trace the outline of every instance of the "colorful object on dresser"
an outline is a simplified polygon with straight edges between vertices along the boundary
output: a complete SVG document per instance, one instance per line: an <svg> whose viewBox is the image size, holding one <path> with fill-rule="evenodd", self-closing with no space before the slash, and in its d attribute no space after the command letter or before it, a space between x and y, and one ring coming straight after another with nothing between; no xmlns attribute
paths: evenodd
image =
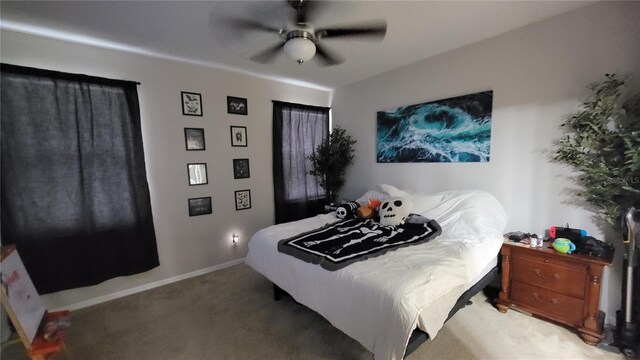
<svg viewBox="0 0 640 360"><path fill-rule="evenodd" d="M505 239L512 241L522 246L539 247L543 247L545 239L540 237L536 234L525 233L520 231L514 232L509 232L503 235Z"/></svg>
<svg viewBox="0 0 640 360"><path fill-rule="evenodd" d="M582 229L570 228L568 222L565 227L555 226L551 226L549 232L550 237L554 239L557 238L563 238L568 239L572 241L575 241L580 238L587 235L586 230Z"/></svg>
<svg viewBox="0 0 640 360"><path fill-rule="evenodd" d="M571 254L576 248L576 247L569 239L563 238L556 238L552 245L553 248L558 252L562 253Z"/></svg>
<svg viewBox="0 0 640 360"><path fill-rule="evenodd" d="M574 242L576 249L573 253L580 254L590 255L606 259L613 259L615 248L610 244L602 241L590 236L584 236Z"/></svg>

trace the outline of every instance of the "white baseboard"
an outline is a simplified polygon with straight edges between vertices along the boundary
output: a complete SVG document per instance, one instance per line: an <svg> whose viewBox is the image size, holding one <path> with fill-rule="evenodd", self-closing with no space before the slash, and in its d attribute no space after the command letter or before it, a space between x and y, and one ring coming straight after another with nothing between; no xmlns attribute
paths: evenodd
<svg viewBox="0 0 640 360"><path fill-rule="evenodd" d="M184 274L153 282L132 288L105 295L72 304L63 308L66 310L76 310L94 305L119 298L151 289L186 279L205 274L239 264L244 263L245 258L241 258L227 262ZM58 311L62 309L54 309Z"/></svg>

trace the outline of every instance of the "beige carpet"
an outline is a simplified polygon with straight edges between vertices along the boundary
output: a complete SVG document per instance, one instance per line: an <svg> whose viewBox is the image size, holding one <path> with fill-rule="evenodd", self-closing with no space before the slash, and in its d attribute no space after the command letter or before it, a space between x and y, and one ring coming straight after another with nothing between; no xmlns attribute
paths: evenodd
<svg viewBox="0 0 640 360"><path fill-rule="evenodd" d="M279 302L273 301L271 283L245 265L238 265L226 269L73 312L72 325L67 334L67 353L58 355L55 359L91 360L108 359L120 360L209 359L373 359L372 355L358 343L334 328L320 316L286 296ZM482 293L473 298L474 304L459 311L445 326L434 340L425 343L409 356L408 360L429 359L623 359L622 355L615 355L585 344L568 329L512 311L502 314L493 308ZM1 359L25 359L24 351L17 345L3 347Z"/></svg>

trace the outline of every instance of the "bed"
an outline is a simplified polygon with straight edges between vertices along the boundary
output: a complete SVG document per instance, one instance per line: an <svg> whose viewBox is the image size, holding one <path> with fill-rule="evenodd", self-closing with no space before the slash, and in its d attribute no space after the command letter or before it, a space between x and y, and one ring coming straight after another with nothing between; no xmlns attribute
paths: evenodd
<svg viewBox="0 0 640 360"><path fill-rule="evenodd" d="M413 332L418 329L433 340L463 294L495 268L507 219L503 208L496 198L484 191L451 191L428 195L418 194L401 190L389 185L377 185L357 200L397 196L408 197L414 202L412 212L437 221L443 231L438 237L425 243L398 248L383 255L356 262L336 271L329 271L319 266L278 251L278 241L338 221L334 213L319 215L315 217L268 227L259 231L251 238L246 263L296 300L324 317L334 326L357 341L374 354L375 359L403 359Z"/></svg>

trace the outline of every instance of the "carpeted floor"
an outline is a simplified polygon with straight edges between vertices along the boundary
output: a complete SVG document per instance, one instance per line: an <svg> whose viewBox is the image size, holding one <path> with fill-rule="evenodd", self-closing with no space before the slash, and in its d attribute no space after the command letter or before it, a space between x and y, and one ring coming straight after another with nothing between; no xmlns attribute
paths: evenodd
<svg viewBox="0 0 640 360"><path fill-rule="evenodd" d="M319 315L287 297L278 302L273 300L271 283L244 264L232 267L73 312L71 328L67 332L67 353L59 354L55 359L89 360L112 359L116 360L211 359L373 359L372 355L358 343L333 327ZM502 315L493 307L482 292L473 298L474 304L459 311L445 326L434 340L425 343L409 356L408 360L431 359L623 359L622 355L615 355L585 344L568 329L512 311ZM2 348L2 360L25 359L24 352L18 344Z"/></svg>

